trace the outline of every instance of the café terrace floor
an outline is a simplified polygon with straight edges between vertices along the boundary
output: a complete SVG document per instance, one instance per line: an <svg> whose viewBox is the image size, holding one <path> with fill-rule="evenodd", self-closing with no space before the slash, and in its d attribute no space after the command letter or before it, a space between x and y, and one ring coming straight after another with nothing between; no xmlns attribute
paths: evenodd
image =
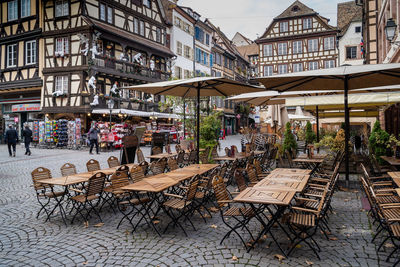
<svg viewBox="0 0 400 267"><path fill-rule="evenodd" d="M94 216L89 227L85 228L84 223L80 221L66 227L58 215L46 224L43 217L36 219L36 213L39 208L33 188L30 173L34 168L41 166L49 168L55 176L60 176L59 169L64 162L76 163L78 173L85 170L85 163L92 157L100 161L101 166L106 166L106 159L111 155L119 156L118 152L105 152L98 155L89 155L87 151L51 150L33 149L31 157L24 156L22 147L18 145L17 158L8 157L7 147L2 145L0 149L0 266L109 266L113 265L158 266L231 266L279 266L283 263L292 266L392 266L384 261L392 247L385 247L385 251L376 253L378 242L372 243L373 229L372 223L362 205L360 189L339 190L334 194L332 206L335 213L330 215L329 225L332 231L328 241L321 233L316 236L322 249L320 262L308 247L300 245L289 258L279 261L277 254L281 254L277 247L268 236L248 253L238 238L232 235L220 245L220 240L229 229L223 225L219 213L213 213L213 218L209 218L205 224L197 214L194 220L197 231L193 231L189 224L185 224L189 237L185 236L179 228L170 228L161 238L145 224L132 234L129 224L123 224L118 231L116 227L122 215L105 208L101 212L104 223L102 227L94 227L98 222ZM222 147L233 144L240 145L240 136L233 136L222 142ZM289 242L276 227L278 238L286 248ZM163 226L169 220L161 214L159 225ZM260 225L254 222L251 226L256 233L260 230ZM144 149L145 154L149 154L148 149ZM353 175L352 179L358 178Z"/></svg>

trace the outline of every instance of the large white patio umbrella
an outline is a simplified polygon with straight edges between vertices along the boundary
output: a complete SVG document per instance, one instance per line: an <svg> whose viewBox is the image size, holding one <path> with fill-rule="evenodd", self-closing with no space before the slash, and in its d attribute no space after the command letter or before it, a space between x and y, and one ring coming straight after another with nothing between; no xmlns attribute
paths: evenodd
<svg viewBox="0 0 400 267"><path fill-rule="evenodd" d="M258 81L264 85L267 90L273 90L281 92L296 91L331 90L340 90L344 91L345 125L345 154L346 176L346 180L349 181L349 119L348 98L349 90L359 89L371 87L394 85L400 84L400 64L380 64L372 65L350 66L344 66L335 68L301 72L293 73L257 78Z"/></svg>
<svg viewBox="0 0 400 267"><path fill-rule="evenodd" d="M197 97L197 103L196 107L197 115L197 144L199 147L200 141L200 96L224 96L224 97L251 92L258 92L264 90L264 88L252 86L224 78L210 77L198 77L187 79L177 80L162 82L126 87L124 89L134 90L156 95L167 95L183 97ZM199 160L199 149L197 149L197 163Z"/></svg>

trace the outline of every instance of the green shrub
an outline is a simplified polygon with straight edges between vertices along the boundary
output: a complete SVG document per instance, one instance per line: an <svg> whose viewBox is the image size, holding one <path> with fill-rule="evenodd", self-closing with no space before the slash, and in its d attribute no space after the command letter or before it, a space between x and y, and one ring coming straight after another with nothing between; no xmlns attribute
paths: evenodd
<svg viewBox="0 0 400 267"><path fill-rule="evenodd" d="M284 151L287 151L293 155L296 153L297 145L297 143L293 134L291 130L291 126L290 122L287 122L285 131L284 136L285 137L283 147Z"/></svg>
<svg viewBox="0 0 400 267"><path fill-rule="evenodd" d="M316 139L316 134L313 132L311 123L308 121L306 125L306 130L305 137L307 144L312 144Z"/></svg>
<svg viewBox="0 0 400 267"><path fill-rule="evenodd" d="M371 134L369 138L369 144L370 150L376 157L379 162L380 163L384 163L384 162L380 157L386 154L387 143L389 142L389 134L385 131L381 129L380 122L376 121L372 130Z"/></svg>

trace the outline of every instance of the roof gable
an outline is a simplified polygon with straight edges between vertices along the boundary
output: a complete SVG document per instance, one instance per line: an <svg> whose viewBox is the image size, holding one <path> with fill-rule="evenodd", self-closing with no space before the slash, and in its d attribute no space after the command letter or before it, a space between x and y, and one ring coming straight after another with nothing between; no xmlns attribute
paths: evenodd
<svg viewBox="0 0 400 267"><path fill-rule="evenodd" d="M318 14L314 10L308 7L301 2L297 0L292 4L284 11L278 16L273 19L283 19L298 16L304 16Z"/></svg>
<svg viewBox="0 0 400 267"><path fill-rule="evenodd" d="M348 1L350 2L339 3L337 7L337 12L338 16L337 21L338 28L340 32L339 36L343 36L346 33L348 28L352 22L361 21L362 21L362 8L361 6L357 6L354 1Z"/></svg>

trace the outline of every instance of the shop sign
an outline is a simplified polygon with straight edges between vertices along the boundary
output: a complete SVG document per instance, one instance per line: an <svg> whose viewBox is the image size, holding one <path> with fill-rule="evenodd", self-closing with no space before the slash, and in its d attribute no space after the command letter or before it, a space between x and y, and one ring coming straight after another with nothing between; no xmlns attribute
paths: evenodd
<svg viewBox="0 0 400 267"><path fill-rule="evenodd" d="M239 119L241 118L240 114L237 114L236 118Z"/></svg>
<svg viewBox="0 0 400 267"><path fill-rule="evenodd" d="M14 122L17 123L19 122L19 117L14 117Z"/></svg>
<svg viewBox="0 0 400 267"><path fill-rule="evenodd" d="M20 104L12 105L12 112L20 112L35 111L39 111L41 110L40 105L40 103L37 103L33 104Z"/></svg>

